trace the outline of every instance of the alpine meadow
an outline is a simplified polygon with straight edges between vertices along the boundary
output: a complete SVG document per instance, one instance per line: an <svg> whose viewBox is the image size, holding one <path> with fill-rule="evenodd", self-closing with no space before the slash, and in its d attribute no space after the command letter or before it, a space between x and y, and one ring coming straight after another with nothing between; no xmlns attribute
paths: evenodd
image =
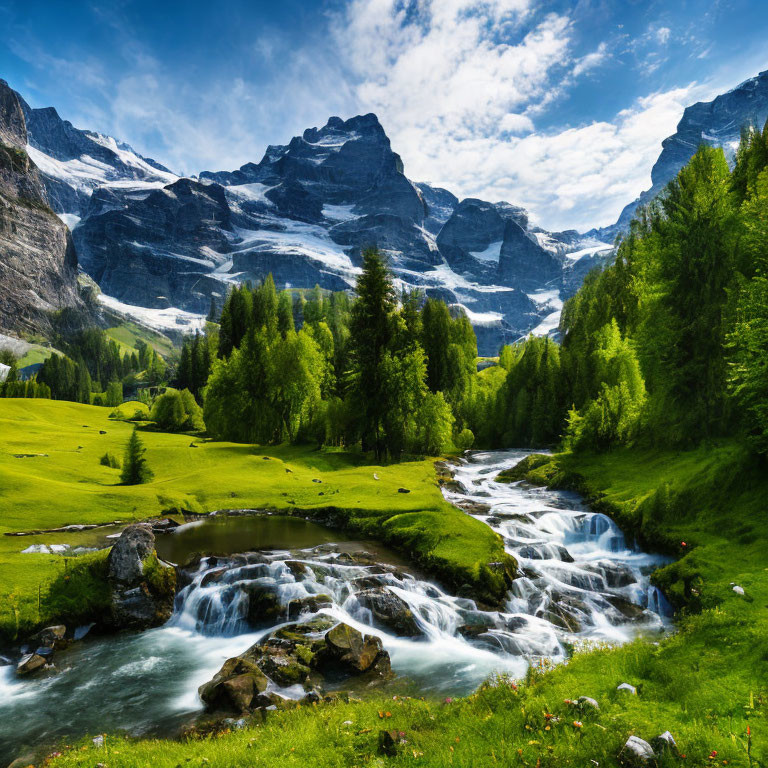
<svg viewBox="0 0 768 768"><path fill-rule="evenodd" d="M764 66L768 8L752 0L670 4L544 0L331 0L154 4L141 0L98 5L0 0L0 307L0 768L283 767L768 768L768 74Z"/></svg>

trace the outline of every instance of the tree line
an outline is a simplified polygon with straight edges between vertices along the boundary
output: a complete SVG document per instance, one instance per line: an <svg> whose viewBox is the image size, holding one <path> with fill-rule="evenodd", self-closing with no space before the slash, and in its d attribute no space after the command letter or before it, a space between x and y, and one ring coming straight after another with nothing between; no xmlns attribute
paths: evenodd
<svg viewBox="0 0 768 768"><path fill-rule="evenodd" d="M317 287L307 295L278 292L270 275L257 287L245 285L233 288L222 307L217 343L199 337L187 342L181 358L189 361L183 381L194 392L195 382L208 381L201 391L206 429L216 438L263 443L310 441L323 445L359 446L379 459L397 459L404 454L436 454L453 444L464 428L459 406L476 367L476 338L465 315L453 317L445 303L413 294L397 295L383 256L374 249L364 253L362 270L354 298L342 292L328 294ZM471 435L464 434L462 440L471 443Z"/></svg>
<svg viewBox="0 0 768 768"><path fill-rule="evenodd" d="M661 195L636 216L611 265L588 275L582 288L564 306L561 323L562 343L532 338L501 351L499 372L486 378L471 425L481 443L492 445L538 445L561 442L574 449L605 450L617 445L640 444L684 447L721 436L746 435L758 452L768 453L768 126L744 131L732 172L722 149L702 146Z"/></svg>

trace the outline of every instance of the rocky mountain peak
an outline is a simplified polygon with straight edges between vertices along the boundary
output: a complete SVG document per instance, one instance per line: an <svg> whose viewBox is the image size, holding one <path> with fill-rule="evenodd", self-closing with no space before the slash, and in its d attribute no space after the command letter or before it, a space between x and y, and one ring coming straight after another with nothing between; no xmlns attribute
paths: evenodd
<svg viewBox="0 0 768 768"><path fill-rule="evenodd" d="M80 306L77 290L77 259L67 227L49 209L47 196L38 170L26 151L28 135L22 101L4 80L0 80L0 331L39 331L47 326L46 312L68 306Z"/></svg>
<svg viewBox="0 0 768 768"><path fill-rule="evenodd" d="M5 80L0 79L0 143L7 146L21 148L25 147L27 140L27 130L23 110L16 92L12 90Z"/></svg>
<svg viewBox="0 0 768 768"><path fill-rule="evenodd" d="M594 235L611 240L618 234L627 230L637 208L648 203L657 196L687 163L702 144L723 149L729 162L733 161L743 128L753 125L762 127L768 118L768 69L708 102L698 102L686 108L674 134L663 140L661 152L651 171L652 187L624 208L616 224L602 229L590 231L587 235Z"/></svg>

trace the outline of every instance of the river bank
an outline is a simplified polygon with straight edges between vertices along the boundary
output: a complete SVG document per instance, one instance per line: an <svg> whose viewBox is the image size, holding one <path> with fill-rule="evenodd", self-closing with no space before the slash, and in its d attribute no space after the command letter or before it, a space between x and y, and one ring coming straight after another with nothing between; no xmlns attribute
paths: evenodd
<svg viewBox="0 0 768 768"><path fill-rule="evenodd" d="M345 766L359 764L481 765L568 766L618 766L621 749L631 735L649 740L669 729L678 743L678 752L662 756L662 765L765 765L768 752L767 689L768 641L765 613L768 602L765 522L766 475L752 465L738 446L724 445L714 450L660 454L629 451L596 456L555 456L546 461L552 479L567 469L606 503L614 503L638 521L641 504L665 486L681 501L662 517L665 531L697 545L681 560L666 567L674 574L699 573L690 583L702 598L700 608L691 602L677 620L678 632L652 642L640 639L622 646L577 649L568 664L549 669L532 668L520 684L499 680L468 697L434 702L388 697L276 713L255 729L236 730L220 739L179 741L110 739L105 751L68 752L52 762L56 767L90 766L102 760L112 768L130 768L151 764L160 768L174 768L179 763L239 766ZM378 754L378 731L399 728L405 741L395 758ZM576 708L570 703L584 695L595 699L600 710ZM617 688L623 681L636 688L636 696ZM654 518L646 511L646 527ZM732 589L741 585L744 596Z"/></svg>
<svg viewBox="0 0 768 768"><path fill-rule="evenodd" d="M6 678L8 700L23 702L24 711L57 711L68 706L77 714L72 721L46 725L48 735L127 727L135 735L164 733L202 707L195 690L228 658L259 642L264 633L252 633L261 620L271 633L275 622L297 617L306 605L311 620L313 611L380 638L400 684L386 696L426 696L436 708L471 692L490 675L507 675L519 681L531 663L538 669L566 659L578 646L623 642L639 631L657 633L664 621L649 608L647 575L655 561L630 549L616 528L582 506L574 495L556 491L535 492L494 482L495 473L520 459L520 453L477 455L456 469L455 485L473 487L446 492L452 499L478 511L477 493L496 517L528 526L528 542L521 546L507 527L501 533L509 550L521 558L526 594L511 594L503 611L480 606L467 597L455 596L411 573L406 565L384 565L380 554L371 561L327 542L303 551L273 551L247 556L225 554L250 541L280 544L295 534L296 525L327 538L329 532L300 520L258 516L202 519L160 537L157 549L168 558L186 556L204 541L223 554L193 565L193 572L180 574L182 586L173 616L166 626L137 635L92 640L62 658L62 673L26 687ZM15 737L34 734L34 719L6 710L4 721ZM556 545L546 540L565 531L554 558L538 557L527 548L541 546L541 556ZM289 697L296 695L284 681L272 692ZM253 615L253 590L259 594L258 613ZM270 533L258 529L260 523L280 527ZM486 515L480 515L476 524L495 525ZM98 707L88 691L96 684ZM95 670L97 682L88 679L88 670ZM366 692L384 707L377 692ZM510 682L500 686L515 691Z"/></svg>
<svg viewBox="0 0 768 768"><path fill-rule="evenodd" d="M71 530L20 537L4 534L122 520L125 524L150 518L172 516L181 521L185 512L196 514L235 508L265 509L326 517L324 510L335 510L345 527L353 528L361 538L382 539L454 584L468 583L499 601L507 589L505 576L489 564L505 562L506 555L499 535L445 502L435 481L434 460L428 459L381 466L367 464L364 455L289 446L265 447L203 440L182 434L142 432L154 481L138 486L119 485L119 470L101 465L100 458L107 450L120 457L133 425L109 418L111 409L60 401L0 399L2 511L0 515L0 638L8 643L23 639L37 629L70 617L61 615L61 606L71 586L66 569L68 556L33 551L35 547L69 547L68 552L96 547L101 536L100 530ZM66 599L76 619L77 605L92 597L86 591Z"/></svg>

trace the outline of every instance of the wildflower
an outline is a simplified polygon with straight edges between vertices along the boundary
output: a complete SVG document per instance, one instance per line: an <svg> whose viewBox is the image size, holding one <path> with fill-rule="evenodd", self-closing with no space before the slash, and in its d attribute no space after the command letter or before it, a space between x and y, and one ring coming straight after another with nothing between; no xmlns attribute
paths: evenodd
<svg viewBox="0 0 768 768"><path fill-rule="evenodd" d="M453 701L453 699L449 697L447 697L444 702L446 704L451 704Z"/></svg>
<svg viewBox="0 0 768 768"><path fill-rule="evenodd" d="M576 728L581 728L583 727L583 723L580 721L573 721L573 726Z"/></svg>
<svg viewBox="0 0 768 768"><path fill-rule="evenodd" d="M686 548L687 544L685 541L681 541L681 546Z"/></svg>

